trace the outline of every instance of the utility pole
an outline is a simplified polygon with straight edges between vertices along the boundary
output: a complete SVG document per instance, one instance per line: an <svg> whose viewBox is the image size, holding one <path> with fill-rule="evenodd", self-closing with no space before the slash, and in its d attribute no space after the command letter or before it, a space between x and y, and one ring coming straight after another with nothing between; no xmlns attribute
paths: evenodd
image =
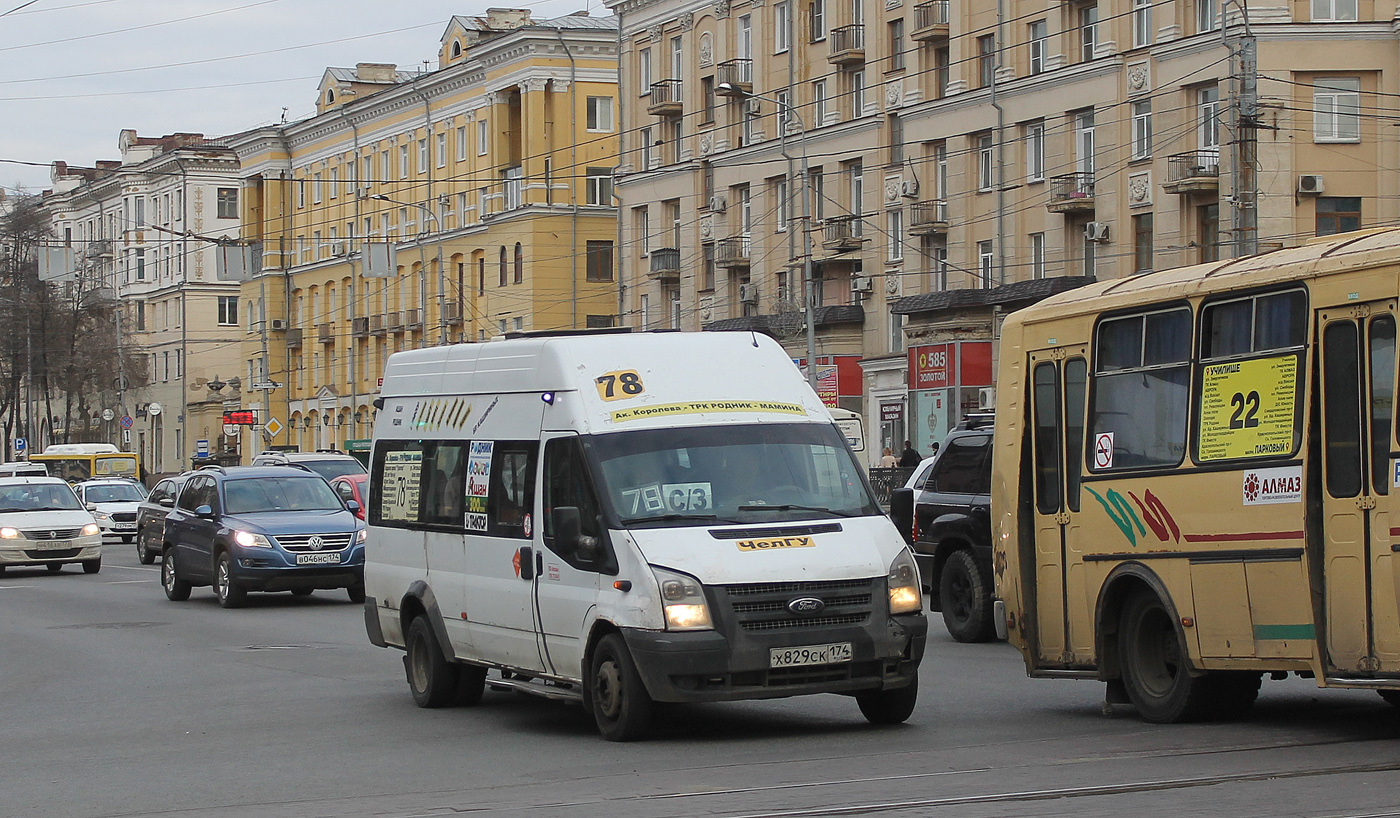
<svg viewBox="0 0 1400 818"><path fill-rule="evenodd" d="M1244 34L1236 39L1231 49L1234 92L1231 99L1234 112L1235 137L1233 141L1232 182L1233 213L1232 228L1236 257L1250 256L1258 252L1257 136L1259 125L1257 89L1258 77L1256 42L1249 23L1247 6L1242 2L1238 2ZM1230 45L1228 34L1225 42Z"/></svg>

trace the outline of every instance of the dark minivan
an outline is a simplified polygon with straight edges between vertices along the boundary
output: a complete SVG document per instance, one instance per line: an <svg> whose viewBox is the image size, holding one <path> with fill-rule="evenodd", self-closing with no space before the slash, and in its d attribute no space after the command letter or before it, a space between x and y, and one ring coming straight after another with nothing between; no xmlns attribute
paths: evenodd
<svg viewBox="0 0 1400 818"><path fill-rule="evenodd" d="M222 607L241 607L249 591L288 591L301 596L319 589L346 588L353 602L364 602L363 568L366 527L321 476L303 469L284 466L227 468L208 466L189 475L166 519L161 580L168 599L179 601L189 598L192 585L212 585Z"/></svg>

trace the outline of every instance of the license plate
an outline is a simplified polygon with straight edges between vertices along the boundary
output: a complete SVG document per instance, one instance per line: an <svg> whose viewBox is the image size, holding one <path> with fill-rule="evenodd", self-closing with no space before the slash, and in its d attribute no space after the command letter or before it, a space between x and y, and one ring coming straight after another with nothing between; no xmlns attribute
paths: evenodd
<svg viewBox="0 0 1400 818"><path fill-rule="evenodd" d="M35 550L63 550L73 548L71 541L63 540L39 541L34 547Z"/></svg>
<svg viewBox="0 0 1400 818"><path fill-rule="evenodd" d="M126 531L129 530L135 530L136 528L135 523L118 523L115 527L116 530Z"/></svg>
<svg viewBox="0 0 1400 818"><path fill-rule="evenodd" d="M852 643L831 643L833 644L770 649L770 667L774 668L842 663L852 661Z"/></svg>
<svg viewBox="0 0 1400 818"><path fill-rule="evenodd" d="M295 562L299 565L338 564L342 561L340 553L312 553L310 554L298 554Z"/></svg>

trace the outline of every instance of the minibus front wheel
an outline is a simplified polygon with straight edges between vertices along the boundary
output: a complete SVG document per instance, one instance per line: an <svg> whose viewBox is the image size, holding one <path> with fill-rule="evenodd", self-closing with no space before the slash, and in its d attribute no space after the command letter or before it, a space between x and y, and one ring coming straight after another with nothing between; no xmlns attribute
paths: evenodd
<svg viewBox="0 0 1400 818"><path fill-rule="evenodd" d="M653 704L622 636L615 632L601 638L593 652L589 689L586 694L598 727L604 738L611 741L631 741L643 737L649 729Z"/></svg>

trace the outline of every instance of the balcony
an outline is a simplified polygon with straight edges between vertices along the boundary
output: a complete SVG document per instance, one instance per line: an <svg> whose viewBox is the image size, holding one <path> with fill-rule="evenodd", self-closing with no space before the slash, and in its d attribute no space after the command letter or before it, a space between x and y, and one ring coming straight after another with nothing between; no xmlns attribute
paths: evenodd
<svg viewBox="0 0 1400 818"><path fill-rule="evenodd" d="M716 244L715 253L715 261L718 266L728 268L749 268L751 261L751 240L749 236L739 236L719 240Z"/></svg>
<svg viewBox="0 0 1400 818"><path fill-rule="evenodd" d="M1185 194L1204 192L1213 193L1219 191L1219 152L1214 150L1200 150L1168 156L1168 177L1162 188L1168 193Z"/></svg>
<svg viewBox="0 0 1400 818"><path fill-rule="evenodd" d="M463 314L462 305L456 301L449 301L444 304L443 311L444 322L450 326L462 325L463 321Z"/></svg>
<svg viewBox="0 0 1400 818"><path fill-rule="evenodd" d="M334 341L333 324L329 323L321 323L317 325L317 332L318 342L322 344L332 344Z"/></svg>
<svg viewBox="0 0 1400 818"><path fill-rule="evenodd" d="M401 311L392 311L387 313L386 318L386 323L389 331L398 332L402 331L404 327Z"/></svg>
<svg viewBox="0 0 1400 818"><path fill-rule="evenodd" d="M864 25L854 24L833 28L829 34L830 52L827 59L830 64L842 66L861 64L865 62Z"/></svg>
<svg viewBox="0 0 1400 818"><path fill-rule="evenodd" d="M381 314L369 316L369 330L372 335L377 336L383 336L386 334L385 323L385 316Z"/></svg>
<svg viewBox="0 0 1400 818"><path fill-rule="evenodd" d="M732 59L718 64L715 87L717 95L741 98L748 97L752 93L753 75L753 63L751 59Z"/></svg>
<svg viewBox="0 0 1400 818"><path fill-rule="evenodd" d="M826 218L823 223L823 239L822 244L825 249L840 253L860 249L865 240L862 235L863 231L863 222L861 217L853 215Z"/></svg>
<svg viewBox="0 0 1400 818"><path fill-rule="evenodd" d="M1048 211L1056 213L1072 213L1093 212L1095 208L1094 195L1094 174L1090 171L1050 177L1050 199L1047 205Z"/></svg>
<svg viewBox="0 0 1400 818"><path fill-rule="evenodd" d="M928 0L914 5L914 27L910 36L917 41L929 41L947 39L949 35L949 14L950 0Z"/></svg>
<svg viewBox="0 0 1400 818"><path fill-rule="evenodd" d="M680 273L680 250L671 248L652 249L649 254L650 260L649 277L655 280L670 281L679 281Z"/></svg>
<svg viewBox="0 0 1400 818"><path fill-rule="evenodd" d="M303 345L303 330L299 328L286 330L284 338L287 349L300 349Z"/></svg>
<svg viewBox="0 0 1400 818"><path fill-rule="evenodd" d="M910 232L919 235L942 234L948 231L947 200L930 200L915 203L911 208L910 227Z"/></svg>
<svg viewBox="0 0 1400 818"><path fill-rule="evenodd" d="M678 79L666 79L652 84L650 88L650 97L647 109L648 114L663 117L680 117L683 113L682 81Z"/></svg>
<svg viewBox="0 0 1400 818"><path fill-rule="evenodd" d="M351 334L353 338L363 338L369 335L369 317L357 317L352 319L351 326Z"/></svg>
<svg viewBox="0 0 1400 818"><path fill-rule="evenodd" d="M416 308L404 311L404 324L408 330L419 330L423 329L423 317L422 310Z"/></svg>

